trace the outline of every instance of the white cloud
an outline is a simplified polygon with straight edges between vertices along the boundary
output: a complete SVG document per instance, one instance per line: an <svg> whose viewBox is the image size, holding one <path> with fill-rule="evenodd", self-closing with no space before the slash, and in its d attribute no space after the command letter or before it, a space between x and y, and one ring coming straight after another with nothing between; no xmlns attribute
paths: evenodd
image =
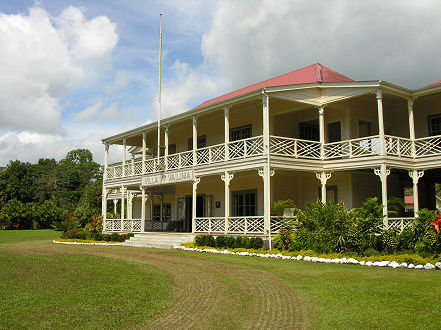
<svg viewBox="0 0 441 330"><path fill-rule="evenodd" d="M124 71L118 71L115 76L115 78L112 84L111 85L106 87L105 90L106 93L111 94L127 86L130 81L131 77L129 73Z"/></svg>
<svg viewBox="0 0 441 330"><path fill-rule="evenodd" d="M101 60L109 55L110 51L115 47L118 41L118 36L115 32L116 28L116 24L112 23L107 17L103 16L96 17L88 21L81 10L76 7L71 6L65 10L55 21L59 28L59 32L69 44L72 54L78 59L83 61L94 60Z"/></svg>
<svg viewBox="0 0 441 330"><path fill-rule="evenodd" d="M218 87L214 80L199 67L195 69L192 68L186 63L176 60L171 69L175 74L175 79L166 85L163 85L161 101L161 116L162 118L177 114L189 110L190 103L212 94L218 91ZM158 107L158 96L156 96L153 106L154 112L156 115Z"/></svg>
<svg viewBox="0 0 441 330"><path fill-rule="evenodd" d="M27 131L20 132L10 131L0 137L0 164L6 165L8 161L18 159L21 161L35 162L38 158L54 158L58 160L64 157L68 151L79 148L89 148L93 152L98 154L100 141L96 136L89 136L84 139L80 139L72 141L67 141L62 137L58 135L45 134L35 133Z"/></svg>
<svg viewBox="0 0 441 330"><path fill-rule="evenodd" d="M90 70L85 69L88 65L87 61L95 61L101 59L107 59L118 39L115 29L115 24L110 22L108 18L100 16L87 21L80 9L73 7L69 7L58 17L51 17L48 11L36 6L29 9L28 15L7 15L0 12L0 42L1 46L0 57L0 128L5 128L19 130L30 130L42 133L62 132L60 121L62 109L61 99L69 90L87 77Z"/></svg>
<svg viewBox="0 0 441 330"><path fill-rule="evenodd" d="M77 113L73 113L70 118L76 121L80 121L84 120L89 119L97 114L101 108L103 104L104 103L100 100L82 111Z"/></svg>
<svg viewBox="0 0 441 330"><path fill-rule="evenodd" d="M110 106L105 109L100 113L100 117L103 119L115 119L119 117L120 115L120 113L115 103L112 103Z"/></svg>
<svg viewBox="0 0 441 330"><path fill-rule="evenodd" d="M288 0L254 0L252 1L219 1L211 28L202 38L202 51L206 62L216 66L224 76L231 80L231 88L237 88L317 62L332 68L357 80L381 79L409 87L420 87L441 78L441 44L436 36L441 35L441 21L438 16L441 11L441 2L433 0L414 1L410 0L396 1L358 1L336 0L332 1Z"/></svg>

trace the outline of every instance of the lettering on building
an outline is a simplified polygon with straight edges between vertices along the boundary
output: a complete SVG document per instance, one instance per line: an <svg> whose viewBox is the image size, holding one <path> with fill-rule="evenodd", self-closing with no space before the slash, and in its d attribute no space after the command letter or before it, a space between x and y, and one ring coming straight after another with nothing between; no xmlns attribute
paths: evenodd
<svg viewBox="0 0 441 330"><path fill-rule="evenodd" d="M184 171L172 173L162 173L145 177L142 178L142 185L145 186L152 186L166 184L171 184L181 182L186 182L193 181L193 173L190 169L190 171Z"/></svg>

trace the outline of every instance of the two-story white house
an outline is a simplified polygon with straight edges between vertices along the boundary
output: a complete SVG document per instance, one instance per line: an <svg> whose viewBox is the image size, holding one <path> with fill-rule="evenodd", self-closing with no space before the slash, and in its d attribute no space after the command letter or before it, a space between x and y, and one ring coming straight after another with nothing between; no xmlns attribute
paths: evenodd
<svg viewBox="0 0 441 330"><path fill-rule="evenodd" d="M103 197L103 217L107 211L115 213L117 218L104 219L104 230L108 232L183 231L181 232L262 236L267 238L280 228L280 219L271 215L270 208L275 200L292 199L300 209L309 201L317 199L343 201L348 208L358 207L369 197L377 196L384 206L384 224L386 228L393 226L405 227L415 214L388 217L387 202L390 197L404 197L405 189L413 191L413 212L423 207L436 208L435 186L441 182L441 81L419 89L413 90L382 81L355 81L318 63L263 81L210 100L186 112L161 120L160 133L161 145L158 149L158 125L153 123L103 139L105 150ZM108 165L109 153L114 145L122 145L121 162ZM113 200L115 206L107 210L107 200Z"/></svg>

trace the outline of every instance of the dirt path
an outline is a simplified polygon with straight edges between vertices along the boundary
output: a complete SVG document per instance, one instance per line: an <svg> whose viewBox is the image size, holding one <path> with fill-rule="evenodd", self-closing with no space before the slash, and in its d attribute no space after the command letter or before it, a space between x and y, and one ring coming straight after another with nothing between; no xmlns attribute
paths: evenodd
<svg viewBox="0 0 441 330"><path fill-rule="evenodd" d="M70 245L37 245L33 247L27 247L26 252L30 253L33 248L35 253L81 253L104 257L135 261L148 264L164 270L171 274L177 287L177 292L166 311L160 314L148 323L139 328L158 329L293 329L302 328L305 312L296 294L283 279L271 273L249 267L245 265L228 263L225 259L202 256L197 254L179 251L171 252L163 250L125 247L74 246Z"/></svg>

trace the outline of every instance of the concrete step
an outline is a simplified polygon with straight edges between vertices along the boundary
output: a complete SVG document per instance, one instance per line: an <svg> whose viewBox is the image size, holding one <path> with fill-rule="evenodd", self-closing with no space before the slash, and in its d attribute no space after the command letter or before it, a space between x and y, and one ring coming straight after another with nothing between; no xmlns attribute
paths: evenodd
<svg viewBox="0 0 441 330"><path fill-rule="evenodd" d="M182 243L190 242L194 241L194 234L188 233L138 233L133 237L128 240L121 244L121 245L141 247L166 248L171 248Z"/></svg>

